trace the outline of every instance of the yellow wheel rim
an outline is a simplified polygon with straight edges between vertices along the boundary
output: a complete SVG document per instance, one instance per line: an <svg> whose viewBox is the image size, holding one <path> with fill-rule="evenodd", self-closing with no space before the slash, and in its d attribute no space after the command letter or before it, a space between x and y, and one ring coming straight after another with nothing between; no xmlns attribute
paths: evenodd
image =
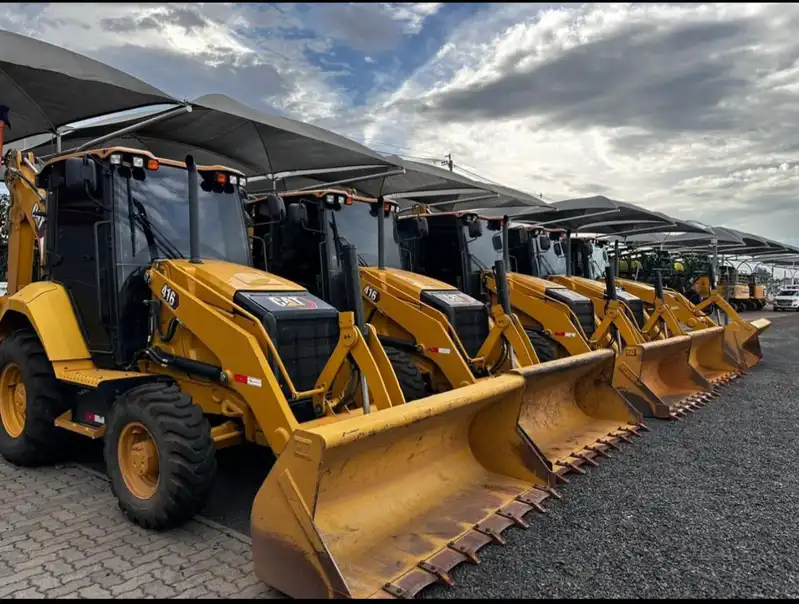
<svg viewBox="0 0 799 604"><path fill-rule="evenodd" d="M22 380L22 372L16 364L10 363L4 367L0 376L0 415L4 429L13 439L21 436L24 430L26 415L26 408L27 398L25 386Z"/></svg>
<svg viewBox="0 0 799 604"><path fill-rule="evenodd" d="M131 422L122 429L118 443L118 462L122 477L129 491L136 497L144 500L149 499L155 494L159 480L159 456L157 446L150 432L139 422Z"/></svg>

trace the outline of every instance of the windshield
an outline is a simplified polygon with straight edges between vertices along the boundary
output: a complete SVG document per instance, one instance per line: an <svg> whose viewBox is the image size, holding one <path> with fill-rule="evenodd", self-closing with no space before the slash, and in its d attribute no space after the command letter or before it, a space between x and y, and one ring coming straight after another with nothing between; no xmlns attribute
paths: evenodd
<svg viewBox="0 0 799 604"><path fill-rule="evenodd" d="M378 266L378 214L372 210L374 205L362 202L355 202L349 206L343 206L340 211L331 211L327 213L331 229L343 242L355 245L361 263L367 266ZM391 268L402 268L399 244L395 241L393 224L394 216L390 214L384 218L385 246L385 266Z"/></svg>
<svg viewBox="0 0 799 604"><path fill-rule="evenodd" d="M782 290L776 295L783 297L795 297L799 296L799 290Z"/></svg>
<svg viewBox="0 0 799 604"><path fill-rule="evenodd" d="M566 259L560 243L556 242L546 251L539 251L538 260L538 268L542 277L546 277L554 275L565 275L566 271Z"/></svg>
<svg viewBox="0 0 799 604"><path fill-rule="evenodd" d="M120 262L137 266L149 263L153 257L190 257L189 230L188 177L186 169L161 164L157 170L144 170L145 179L139 181L116 170L114 176L114 192L117 232L117 244ZM240 197L236 186L228 192L205 191L201 185L198 192L200 247L201 258L217 259L245 265L250 263L248 239Z"/></svg>
<svg viewBox="0 0 799 604"><path fill-rule="evenodd" d="M492 240L495 233L500 232L487 229L487 221L482 221L482 233L479 237L472 239L469 234L467 225L462 226L467 245L472 271L476 271L493 268L495 262L502 259L502 253L494 249Z"/></svg>
<svg viewBox="0 0 799 604"><path fill-rule="evenodd" d="M592 253L589 260L590 279L600 279L605 276L605 271L608 265L608 256L606 250L605 250L597 245L593 245Z"/></svg>

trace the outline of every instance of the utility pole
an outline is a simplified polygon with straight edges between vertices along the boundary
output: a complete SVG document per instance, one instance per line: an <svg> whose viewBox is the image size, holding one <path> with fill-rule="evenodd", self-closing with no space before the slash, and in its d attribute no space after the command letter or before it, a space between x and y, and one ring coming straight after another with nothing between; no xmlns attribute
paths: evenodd
<svg viewBox="0 0 799 604"><path fill-rule="evenodd" d="M450 153L445 156L447 159L446 164L450 172L451 171L452 172L454 167L454 163L453 162L451 153Z"/></svg>

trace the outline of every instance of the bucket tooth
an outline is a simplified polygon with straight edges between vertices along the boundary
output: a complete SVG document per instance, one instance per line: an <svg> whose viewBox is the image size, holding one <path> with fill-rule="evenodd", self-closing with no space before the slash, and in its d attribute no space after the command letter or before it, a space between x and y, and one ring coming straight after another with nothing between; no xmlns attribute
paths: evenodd
<svg viewBox="0 0 799 604"><path fill-rule="evenodd" d="M562 495L557 491L553 488L535 487L529 494L536 493L540 498L539 502L544 501L547 497L541 497L541 493L545 493L550 496L557 500L562 500Z"/></svg>
<svg viewBox="0 0 799 604"><path fill-rule="evenodd" d="M598 467L599 465L596 461L587 455L581 453L577 453L573 456L593 466Z"/></svg>
<svg viewBox="0 0 799 604"><path fill-rule="evenodd" d="M556 465L563 467L564 471L567 467L576 473L584 475L588 473L587 472L572 462L565 461L567 462L557 461Z"/></svg>
<svg viewBox="0 0 799 604"><path fill-rule="evenodd" d="M382 587L387 593L396 598L405 599L413 599L413 595L405 589L399 586L392 583L387 583Z"/></svg>
<svg viewBox="0 0 799 604"><path fill-rule="evenodd" d="M599 447L595 446L589 446L588 449L589 450L596 454L597 456L601 456L609 459L613 457L609 454L603 449Z"/></svg>
<svg viewBox="0 0 799 604"><path fill-rule="evenodd" d="M622 440L625 442L632 444L633 441L625 434L623 433L616 433L612 435Z"/></svg>
<svg viewBox="0 0 799 604"><path fill-rule="evenodd" d="M639 422L638 427L639 429L644 431L646 432L650 432L651 430L645 423L641 422Z"/></svg>
<svg viewBox="0 0 799 604"><path fill-rule="evenodd" d="M462 542L475 533L471 533L468 533L459 539L458 541L449 543L447 547L458 553L463 555L466 559L468 561L473 564L478 564L481 562L475 553L484 545L491 541L486 539L486 542L477 547L472 544L473 539L471 539L469 544Z"/></svg>
<svg viewBox="0 0 799 604"><path fill-rule="evenodd" d="M505 545L506 541L501 534L491 527L481 523L474 526L474 530L487 536L491 538L492 542L499 545Z"/></svg>
<svg viewBox="0 0 799 604"><path fill-rule="evenodd" d="M598 442L607 446L612 449L616 450L620 450L620 447L614 442L610 440L601 439L596 442Z"/></svg>
<svg viewBox="0 0 799 604"><path fill-rule="evenodd" d="M569 484L570 481L564 476L559 472L555 472L554 475L558 481L562 484Z"/></svg>
<svg viewBox="0 0 799 604"><path fill-rule="evenodd" d="M543 500L538 493L532 492L528 492L518 496L516 500L528 506L538 512L542 514L546 514L547 510L540 504Z"/></svg>
<svg viewBox="0 0 799 604"><path fill-rule="evenodd" d="M455 583L446 570L432 563L426 561L422 561L418 565L421 569L430 573L437 577L439 581L443 582L449 587L454 587Z"/></svg>
<svg viewBox="0 0 799 604"><path fill-rule="evenodd" d="M519 501L512 503L497 511L496 514L511 521L516 526L520 528L527 529L529 528L529 523L524 519L524 515L529 512L534 510L535 508Z"/></svg>

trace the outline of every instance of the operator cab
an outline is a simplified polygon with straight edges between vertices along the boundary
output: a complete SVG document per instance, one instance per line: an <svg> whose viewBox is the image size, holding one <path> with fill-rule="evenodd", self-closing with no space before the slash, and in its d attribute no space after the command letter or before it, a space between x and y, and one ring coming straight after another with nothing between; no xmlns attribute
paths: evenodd
<svg viewBox="0 0 799 604"><path fill-rule="evenodd" d="M496 250L492 236L502 230L502 219L486 218L470 212L425 213L428 229L427 235L404 243L404 247L408 253L404 258L408 265L408 270L422 274L447 283L474 298L487 302L487 297L483 287L482 272L492 270L496 261L502 259L501 251ZM400 223L413 217L398 217Z"/></svg>
<svg viewBox="0 0 799 604"><path fill-rule="evenodd" d="M257 216L266 198L252 199L247 207L254 226L254 246L255 266L263 268L263 250L265 250L268 270L306 286L324 300L339 309L347 308L345 277L341 261L343 244L355 245L360 267L379 268L379 221L380 201L337 189L322 189L314 191L280 193L287 205L287 220L280 223L261 220ZM384 265L386 269L421 274L462 289L454 271L450 271L453 255L446 237L429 237L428 216L398 216L398 206L393 202L383 201L383 217ZM444 313L470 356L475 356L488 335L490 327L487 307L482 301L461 295L453 296L453 291L424 287L420 293L420 301ZM429 250L425 244L432 240L444 244ZM489 239L485 242L491 255L495 256ZM456 243L454 255L460 258ZM423 265L417 264L422 257Z"/></svg>
<svg viewBox="0 0 799 604"><path fill-rule="evenodd" d="M601 281L605 279L606 272L611 268L607 252L605 248L605 242L587 238L571 238L572 274L593 280ZM616 284L615 288L618 299L630 309L639 329L645 325L646 319L643 300L624 290L620 285Z"/></svg>
<svg viewBox="0 0 799 604"><path fill-rule="evenodd" d="M254 240L253 247L254 265L297 283L341 311L351 310L351 302L347 300L342 249L345 244L355 245L360 266L378 266L378 213L380 205L376 200L360 196L350 191L326 188L317 190L280 193L286 205L286 220L269 220L263 209L268 197L253 198L247 202L247 212L252 224ZM402 269L400 235L394 225L393 215L397 210L396 204L384 201L383 208L384 215L385 267Z"/></svg>
<svg viewBox="0 0 799 604"><path fill-rule="evenodd" d="M152 298L143 274L155 260L169 258L188 258L190 254L188 169L186 163L158 158L145 151L115 147L60 156L47 162L38 177L38 186L47 190L46 216L44 223L44 261L36 277L61 283L70 295L76 316L93 360L101 368L124 368L135 361L136 353L145 348L150 334L148 306L142 302ZM198 167L201 257L249 265L250 259L245 222L242 214L241 187L246 183L240 173L218 166Z"/></svg>

